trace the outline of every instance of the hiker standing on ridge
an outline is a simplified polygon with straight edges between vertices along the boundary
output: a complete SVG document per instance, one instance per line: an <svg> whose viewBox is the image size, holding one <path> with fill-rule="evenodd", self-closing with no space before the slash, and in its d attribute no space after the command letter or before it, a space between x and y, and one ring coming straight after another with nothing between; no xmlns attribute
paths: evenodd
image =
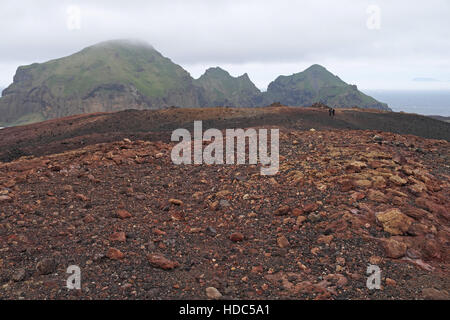
<svg viewBox="0 0 450 320"><path fill-rule="evenodd" d="M334 117L335 113L335 109L330 107L329 110L329 115L330 117Z"/></svg>

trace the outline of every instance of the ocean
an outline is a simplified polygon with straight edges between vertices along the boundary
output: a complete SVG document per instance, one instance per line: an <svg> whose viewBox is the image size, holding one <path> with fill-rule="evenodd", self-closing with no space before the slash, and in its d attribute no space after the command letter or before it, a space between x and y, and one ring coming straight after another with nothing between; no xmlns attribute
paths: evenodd
<svg viewBox="0 0 450 320"><path fill-rule="evenodd" d="M412 91L402 90L404 91L396 90L363 90L363 92L373 97L381 102L387 103L392 110L397 112L402 111L410 113L415 113L425 115L429 115L450 116L450 91Z"/></svg>

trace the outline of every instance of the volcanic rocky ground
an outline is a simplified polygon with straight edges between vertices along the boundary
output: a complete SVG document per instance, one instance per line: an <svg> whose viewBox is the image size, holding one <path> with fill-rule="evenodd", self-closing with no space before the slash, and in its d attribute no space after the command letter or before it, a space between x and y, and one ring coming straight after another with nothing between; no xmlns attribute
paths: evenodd
<svg viewBox="0 0 450 320"><path fill-rule="evenodd" d="M163 116L177 111L170 109L156 113L140 112L141 117L159 115L152 130L136 127L125 130L124 115L131 114L130 119L139 119L133 112L72 117L24 127L10 128L1 131L3 154L18 158L12 153L14 140L28 156L0 163L0 297L4 299L198 299L215 298L234 299L448 299L450 287L449 266L450 152L448 124L442 123L441 130L416 125L413 129L400 125L396 118L406 117L409 124L427 120L407 115L351 110L339 110L335 119L330 119L324 110L280 108L238 110L221 108L206 114L193 108L182 112L178 120L164 120ZM170 156L172 146L164 131L198 118L199 113L204 121L204 129L215 123L217 127L280 127L280 171L275 176L262 176L256 165L173 165ZM368 264L378 265L381 270L381 290L369 290L366 286ZM70 264L81 267L82 290L65 289ZM380 116L388 119L375 130L351 130L347 126L371 127ZM116 131L103 125L115 117ZM416 130L416 135L387 132ZM437 139L418 137L433 133Z"/></svg>
<svg viewBox="0 0 450 320"><path fill-rule="evenodd" d="M28 155L38 156L52 154L80 148L92 144L104 142L112 142L127 138L138 140L170 142L171 132L178 128L193 128L194 120L203 120L203 128L231 128L262 127L271 126L282 127L288 130L308 130L312 128L323 130L332 129L365 129L415 135L426 138L442 139L450 141L450 124L420 115L386 112L363 109L337 109L335 118L328 117L328 110L323 108L292 108L280 106L281 107L247 108L228 108L224 107L208 108L173 108L147 111L129 110L113 113L102 113L78 115L47 121L26 126L19 126L0 130L0 161L6 162Z"/></svg>

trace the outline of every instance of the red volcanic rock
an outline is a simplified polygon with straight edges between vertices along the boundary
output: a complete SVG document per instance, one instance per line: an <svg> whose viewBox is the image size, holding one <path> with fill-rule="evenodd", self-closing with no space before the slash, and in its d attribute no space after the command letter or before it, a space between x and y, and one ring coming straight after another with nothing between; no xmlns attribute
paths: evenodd
<svg viewBox="0 0 450 320"><path fill-rule="evenodd" d="M415 207L410 206L403 209L402 209L404 213L413 218L418 219L425 217L429 214L428 212L422 209Z"/></svg>
<svg viewBox="0 0 450 320"><path fill-rule="evenodd" d="M242 233L236 232L237 233L232 233L229 238L233 242L239 242L244 240L244 235Z"/></svg>
<svg viewBox="0 0 450 320"><path fill-rule="evenodd" d="M178 199L169 199L169 203L180 206L183 204L183 201L182 201Z"/></svg>
<svg viewBox="0 0 450 320"><path fill-rule="evenodd" d="M87 202L85 201L89 201L89 198L86 196L82 194L76 194L76 198L79 200Z"/></svg>
<svg viewBox="0 0 450 320"><path fill-rule="evenodd" d="M290 244L287 238L283 235L281 235L281 236L277 238L277 243L280 248L285 248L290 246Z"/></svg>
<svg viewBox="0 0 450 320"><path fill-rule="evenodd" d="M119 260L123 259L125 255L119 250L115 248L109 248L107 253L106 256L111 259L114 260Z"/></svg>
<svg viewBox="0 0 450 320"><path fill-rule="evenodd" d="M356 172L361 172L361 170L367 167L367 164L363 162L359 161L352 161L346 166L346 170Z"/></svg>
<svg viewBox="0 0 450 320"><path fill-rule="evenodd" d="M288 205L284 205L280 207L276 210L275 215L287 215L291 210L291 209Z"/></svg>
<svg viewBox="0 0 450 320"><path fill-rule="evenodd" d="M424 239L419 245L420 248L422 253L422 257L423 257L425 261L430 260L437 259L438 261L441 257L441 250L439 245L436 240L430 239Z"/></svg>
<svg viewBox="0 0 450 320"><path fill-rule="evenodd" d="M448 221L449 219L450 221L450 206L446 206L438 204L426 198L425 198L419 197L421 198L416 198L415 202L418 207L428 210L428 211L440 216L441 217Z"/></svg>
<svg viewBox="0 0 450 320"><path fill-rule="evenodd" d="M165 270L171 270L177 268L179 265L179 263L175 261L172 261L160 254L148 254L147 258L151 266Z"/></svg>
<svg viewBox="0 0 450 320"><path fill-rule="evenodd" d="M261 273L265 270L263 270L263 266L261 265L257 265L259 266L253 266L251 270L252 273Z"/></svg>
<svg viewBox="0 0 450 320"><path fill-rule="evenodd" d="M348 180L343 180L345 181L340 182L341 190L342 192L346 192L351 190L355 187L352 181Z"/></svg>
<svg viewBox="0 0 450 320"><path fill-rule="evenodd" d="M132 217L132 215L127 211L122 209L118 209L120 210L116 210L118 211L116 212L118 217L122 219L127 219Z"/></svg>
<svg viewBox="0 0 450 320"><path fill-rule="evenodd" d="M410 227L413 221L412 219L404 214L397 208L393 208L384 212L378 213L376 216L377 220L382 224L384 231L388 232L394 235L400 235L406 233Z"/></svg>
<svg viewBox="0 0 450 320"><path fill-rule="evenodd" d="M91 215L89 214L85 216L83 220L86 223L91 223L95 222L95 218Z"/></svg>
<svg viewBox="0 0 450 320"><path fill-rule="evenodd" d="M382 192L377 190L369 190L368 195L368 197L371 201L383 203L386 203L388 200L387 196Z"/></svg>
<svg viewBox="0 0 450 320"><path fill-rule="evenodd" d="M406 184L407 182L407 180L400 177L401 176L395 175L393 175L389 177L389 181L395 184L396 185L397 185L401 186Z"/></svg>
<svg viewBox="0 0 450 320"><path fill-rule="evenodd" d="M36 268L39 274L42 275L47 275L52 273L55 272L57 268L57 264L55 260L51 258L45 258L37 263Z"/></svg>
<svg viewBox="0 0 450 320"><path fill-rule="evenodd" d="M308 203L303 206L303 210L305 213L309 213L317 210L319 207L317 203Z"/></svg>
<svg viewBox="0 0 450 320"><path fill-rule="evenodd" d="M400 258L404 256L405 255L407 250L407 245L404 243L393 239L389 239L384 242L384 244L385 252L387 257L397 259L395 258Z"/></svg>
<svg viewBox="0 0 450 320"><path fill-rule="evenodd" d="M12 200L12 198L6 195L0 195L0 203L7 202L11 202Z"/></svg>
<svg viewBox="0 0 450 320"><path fill-rule="evenodd" d="M125 242L126 240L126 236L125 232L116 232L114 233L110 236L110 240L113 241Z"/></svg>
<svg viewBox="0 0 450 320"><path fill-rule="evenodd" d="M422 290L422 297L426 300L449 300L449 293L445 290L438 290L434 288L426 288Z"/></svg>

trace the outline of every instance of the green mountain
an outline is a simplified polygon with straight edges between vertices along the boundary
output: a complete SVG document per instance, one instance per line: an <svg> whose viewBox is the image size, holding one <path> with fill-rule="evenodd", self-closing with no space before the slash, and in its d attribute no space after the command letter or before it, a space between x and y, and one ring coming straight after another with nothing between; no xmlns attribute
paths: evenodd
<svg viewBox="0 0 450 320"><path fill-rule="evenodd" d="M227 72L219 68L210 68L196 81L181 67L162 55L149 45L138 41L122 40L102 42L84 49L70 56L46 62L19 67L10 86L3 90L3 95L0 99L0 127L34 122L76 114L115 111L127 109L157 109L172 106L189 107L222 106L250 107L267 105L276 102L294 106L308 106L315 102L320 102L336 107L350 107L375 108L388 110L387 105L381 103L357 90L356 86L348 85L321 66L315 65L300 73L289 76L280 76L269 85L267 92L262 93L251 81L247 74L234 78Z"/></svg>
<svg viewBox="0 0 450 320"><path fill-rule="evenodd" d="M218 67L206 69L206 72L198 79L194 81L196 85L203 90L202 95L208 106L232 106L236 107L243 106L254 106L260 102L261 102L261 92L251 81L247 74L237 77L233 77L226 71Z"/></svg>
<svg viewBox="0 0 450 320"><path fill-rule="evenodd" d="M273 102L279 102L285 105L296 106L308 106L319 101L331 107L340 108L348 108L356 106L362 108L371 108L385 110L390 110L386 104L381 103L359 91L355 85L349 85L323 67L316 64L301 72L288 76L279 76L276 80L269 84L267 91L264 95L264 100L267 105Z"/></svg>
<svg viewBox="0 0 450 320"><path fill-rule="evenodd" d="M173 105L196 106L200 104L198 92L189 73L163 56L152 47L140 42L125 40L118 40L105 42L92 46L70 56L40 64L36 63L28 66L19 67L14 78L14 83L3 91L3 96L0 100L0 123L13 123L30 122L76 114L129 109L154 109Z"/></svg>

